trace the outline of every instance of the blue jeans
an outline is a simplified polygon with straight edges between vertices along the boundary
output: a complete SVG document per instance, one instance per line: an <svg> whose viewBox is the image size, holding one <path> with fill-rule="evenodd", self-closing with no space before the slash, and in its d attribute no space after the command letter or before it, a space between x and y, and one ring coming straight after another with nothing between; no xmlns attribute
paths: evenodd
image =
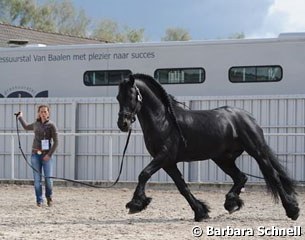
<svg viewBox="0 0 305 240"><path fill-rule="evenodd" d="M43 155L33 154L31 156L31 163L33 167L36 171L33 170L34 182L34 186L36 197L36 202L38 203L42 203L43 201L42 178L42 168L43 170L43 176L48 177L52 176L52 172L53 160L51 157L48 161L43 160ZM51 198L52 196L53 181L49 178L45 178L45 197L47 198Z"/></svg>

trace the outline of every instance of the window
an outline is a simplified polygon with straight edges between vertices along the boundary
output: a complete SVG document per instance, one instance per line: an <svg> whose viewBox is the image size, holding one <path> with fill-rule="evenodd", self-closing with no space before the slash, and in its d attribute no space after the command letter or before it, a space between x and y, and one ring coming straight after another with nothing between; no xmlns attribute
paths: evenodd
<svg viewBox="0 0 305 240"><path fill-rule="evenodd" d="M229 80L234 83L249 82L272 82L279 81L281 80L283 76L283 72L282 67L278 66L243 66L241 67L233 67L229 69Z"/></svg>
<svg viewBox="0 0 305 240"><path fill-rule="evenodd" d="M128 77L128 76L133 73L129 70L106 70L102 71L87 71L84 73L83 80L85 85L88 86L97 86L114 85L118 85L120 81Z"/></svg>
<svg viewBox="0 0 305 240"><path fill-rule="evenodd" d="M203 68L173 68L171 69L157 69L154 74L155 79L159 81L162 84L171 84L196 83L200 83L204 82L205 78L205 72Z"/></svg>

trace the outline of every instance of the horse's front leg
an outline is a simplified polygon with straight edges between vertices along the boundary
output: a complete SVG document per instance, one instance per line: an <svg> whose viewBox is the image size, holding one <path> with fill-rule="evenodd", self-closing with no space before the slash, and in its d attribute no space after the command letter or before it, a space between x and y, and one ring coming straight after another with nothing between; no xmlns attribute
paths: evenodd
<svg viewBox="0 0 305 240"><path fill-rule="evenodd" d="M182 175L176 165L172 165L174 166L164 168L164 169L174 181L179 191L185 198L186 199L193 210L195 214L195 218L193 219L196 221L201 221L205 219L209 218L208 211L209 213L209 209L207 205L193 196L184 180Z"/></svg>
<svg viewBox="0 0 305 240"><path fill-rule="evenodd" d="M150 177L161 168L161 163L163 162L157 159L154 159L142 170L138 178L138 184L134 193L132 200L126 204L126 208L128 208L130 214L136 213L141 211L145 209L149 204L151 202L151 198L145 196L145 186Z"/></svg>

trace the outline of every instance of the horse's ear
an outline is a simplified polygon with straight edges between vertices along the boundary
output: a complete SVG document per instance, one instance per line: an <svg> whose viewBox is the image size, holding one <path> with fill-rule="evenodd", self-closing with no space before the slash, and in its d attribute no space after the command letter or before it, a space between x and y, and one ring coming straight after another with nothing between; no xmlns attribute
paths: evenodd
<svg viewBox="0 0 305 240"><path fill-rule="evenodd" d="M132 85L134 85L135 79L133 75L131 74L129 77L129 83Z"/></svg>

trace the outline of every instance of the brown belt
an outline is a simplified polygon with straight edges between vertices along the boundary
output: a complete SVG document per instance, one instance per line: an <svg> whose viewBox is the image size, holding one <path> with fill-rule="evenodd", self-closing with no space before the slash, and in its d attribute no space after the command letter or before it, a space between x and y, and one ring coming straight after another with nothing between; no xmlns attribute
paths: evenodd
<svg viewBox="0 0 305 240"><path fill-rule="evenodd" d="M44 150L34 149L32 151L33 154L44 155L48 153L48 150Z"/></svg>

